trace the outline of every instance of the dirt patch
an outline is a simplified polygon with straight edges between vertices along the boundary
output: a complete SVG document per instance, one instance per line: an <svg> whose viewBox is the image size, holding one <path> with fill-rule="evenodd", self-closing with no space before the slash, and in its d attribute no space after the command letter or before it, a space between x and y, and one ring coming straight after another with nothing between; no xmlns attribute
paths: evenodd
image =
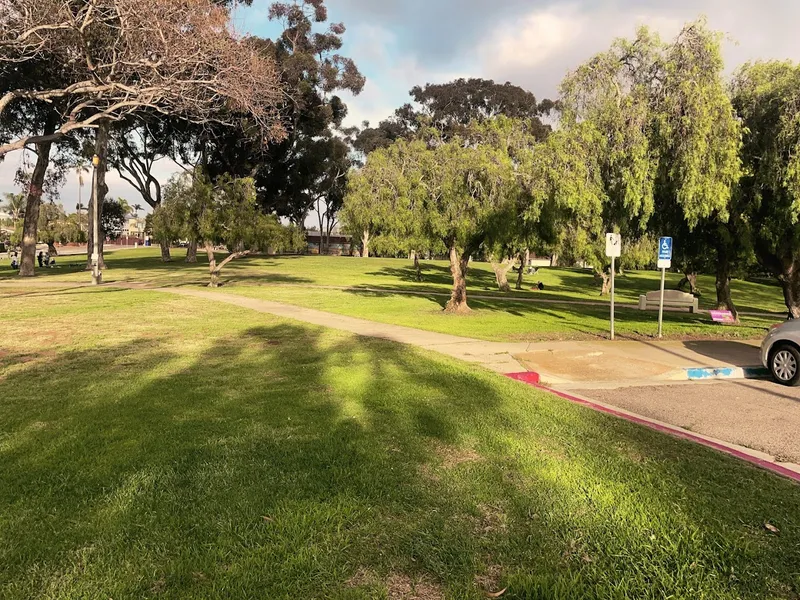
<svg viewBox="0 0 800 600"><path fill-rule="evenodd" d="M395 573L390 574L384 581L372 571L361 567L346 583L347 587L353 588L382 586L386 588L388 600L442 600L444 596L441 587L426 577L413 578L405 574Z"/></svg>
<svg viewBox="0 0 800 600"><path fill-rule="evenodd" d="M482 534L488 534L505 531L507 528L507 516L502 508L492 505L480 504L478 508L480 516L476 525L476 532Z"/></svg>
<svg viewBox="0 0 800 600"><path fill-rule="evenodd" d="M438 444L435 448L435 452L442 462L442 466L446 469L454 468L465 463L482 461L482 457L475 451L469 448L459 448L443 444Z"/></svg>
<svg viewBox="0 0 800 600"><path fill-rule="evenodd" d="M425 578L420 578L414 579L404 574L392 574L386 581L388 600L442 600L444 597L441 587Z"/></svg>
<svg viewBox="0 0 800 600"><path fill-rule="evenodd" d="M475 576L475 584L477 588L486 594L494 594L500 591L502 587L500 583L502 576L502 569L499 565L493 564L482 574Z"/></svg>
<svg viewBox="0 0 800 600"><path fill-rule="evenodd" d="M371 571L362 567L346 582L346 586L350 588L356 588L376 585L380 581L377 575Z"/></svg>

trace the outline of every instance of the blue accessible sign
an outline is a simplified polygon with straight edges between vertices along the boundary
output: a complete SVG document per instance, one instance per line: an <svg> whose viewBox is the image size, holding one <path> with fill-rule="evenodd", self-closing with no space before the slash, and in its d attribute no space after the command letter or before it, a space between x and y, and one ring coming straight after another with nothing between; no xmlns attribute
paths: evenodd
<svg viewBox="0 0 800 600"><path fill-rule="evenodd" d="M658 261L671 261L672 257L673 249L673 239L670 237L661 237L659 243L659 248Z"/></svg>

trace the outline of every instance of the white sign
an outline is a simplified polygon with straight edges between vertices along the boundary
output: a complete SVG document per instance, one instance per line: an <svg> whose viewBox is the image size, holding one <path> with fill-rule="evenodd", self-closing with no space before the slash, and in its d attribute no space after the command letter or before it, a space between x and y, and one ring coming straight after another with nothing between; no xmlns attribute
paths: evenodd
<svg viewBox="0 0 800 600"><path fill-rule="evenodd" d="M608 257L617 258L621 257L621 234L609 233L606 236L606 256Z"/></svg>
<svg viewBox="0 0 800 600"><path fill-rule="evenodd" d="M671 260L659 259L658 262L658 266L657 264L658 269L670 269L671 267Z"/></svg>

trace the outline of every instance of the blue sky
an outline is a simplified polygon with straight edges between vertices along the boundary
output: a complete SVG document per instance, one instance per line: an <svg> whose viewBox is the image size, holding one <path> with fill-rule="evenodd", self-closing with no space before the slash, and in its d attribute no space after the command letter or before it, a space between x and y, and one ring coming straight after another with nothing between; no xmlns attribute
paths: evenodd
<svg viewBox="0 0 800 600"><path fill-rule="evenodd" d="M660 0L327 0L330 21L346 23L345 46L341 53L355 59L368 81L362 94L357 97L344 96L349 108L348 124L359 124L366 119L375 124L409 99L408 92L416 84L445 82L458 77L484 77L503 82L510 81L531 90L538 98L555 97L563 74L608 46L615 37L634 35L637 25L647 24L667 38L675 35L684 23L705 14L711 27L726 34L725 55L729 72L747 60L776 58L800 61L800 39L795 30L800 18L799 0ZM264 36L274 35L279 30L267 20L270 0L255 0L251 7L238 9L234 16L237 31ZM22 157L17 152L0 165L0 192L14 191L13 174ZM141 202L135 192L111 172L108 179L111 195L126 197L132 203ZM77 198L77 183L72 175L62 193L62 204L71 211ZM157 166L159 179L166 181L178 168L166 162Z"/></svg>

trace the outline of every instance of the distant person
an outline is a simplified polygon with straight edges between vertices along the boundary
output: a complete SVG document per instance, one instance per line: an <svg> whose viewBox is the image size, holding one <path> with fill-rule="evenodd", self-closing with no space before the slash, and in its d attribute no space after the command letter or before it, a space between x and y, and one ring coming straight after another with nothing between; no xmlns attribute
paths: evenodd
<svg viewBox="0 0 800 600"><path fill-rule="evenodd" d="M15 270L19 270L19 265L18 256L16 252L14 252L11 257L11 268Z"/></svg>
<svg viewBox="0 0 800 600"><path fill-rule="evenodd" d="M44 256L42 251L40 251L37 256L38 264L41 269L44 265Z"/></svg>

